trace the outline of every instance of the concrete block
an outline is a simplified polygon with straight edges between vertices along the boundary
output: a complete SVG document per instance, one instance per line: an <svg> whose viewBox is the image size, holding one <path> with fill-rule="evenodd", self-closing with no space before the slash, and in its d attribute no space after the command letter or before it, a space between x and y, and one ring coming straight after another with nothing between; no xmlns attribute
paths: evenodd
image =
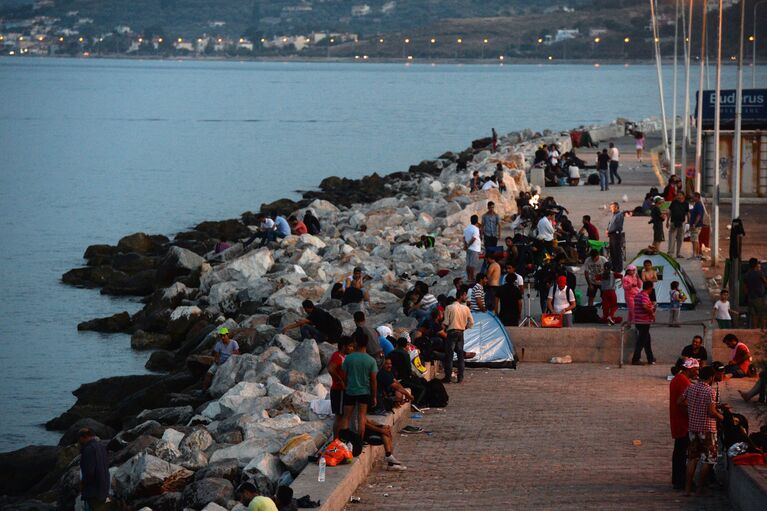
<svg viewBox="0 0 767 511"><path fill-rule="evenodd" d="M620 331L615 327L611 329L588 327L580 327L556 329L517 327L507 327L517 354L521 358L524 349L524 357L521 362L547 362L553 357L571 356L575 363L602 363L617 364L620 357ZM626 352L633 349L633 343L627 331L627 340L624 352L624 361Z"/></svg>
<svg viewBox="0 0 767 511"><path fill-rule="evenodd" d="M728 490L730 501L735 509L739 511L762 511L767 509L767 466L748 466L732 465L728 473Z"/></svg>
<svg viewBox="0 0 767 511"><path fill-rule="evenodd" d="M709 354L712 361L720 361L726 364L731 359L731 349L722 342L723 337L728 333L732 333L736 335L740 341L745 343L749 348L753 355L755 355L755 348L760 341L764 338L758 329L714 329L712 332L712 349Z"/></svg>
<svg viewBox="0 0 767 511"><path fill-rule="evenodd" d="M340 511L345 508L358 486L364 482L371 470L375 460L383 458L384 454L383 446L366 446L360 456L354 459L352 464L326 468L326 481L321 483L317 481L319 468L317 464L309 464L296 479L291 486L296 496L309 495L312 500L318 500L322 503L318 511ZM402 406L393 413L386 416L369 416L372 421L392 427L395 442L398 435L396 433L407 424L411 412L409 406Z"/></svg>

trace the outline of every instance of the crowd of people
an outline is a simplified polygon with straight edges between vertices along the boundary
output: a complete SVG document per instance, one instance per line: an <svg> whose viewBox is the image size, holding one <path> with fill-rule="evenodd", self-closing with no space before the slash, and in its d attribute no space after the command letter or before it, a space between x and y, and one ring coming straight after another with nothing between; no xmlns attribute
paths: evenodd
<svg viewBox="0 0 767 511"><path fill-rule="evenodd" d="M675 489L684 490L686 495L690 495L694 487L697 494L702 494L707 484L712 468L732 444L734 439L724 437L724 433L732 416L732 408L720 400L719 383L730 378L741 378L749 375L751 368L751 354L749 348L730 332L721 341L732 351L727 364L716 361L709 366L707 362L708 358L701 336L695 336L691 344L685 347L672 370L673 377L669 389L669 406L671 433L674 440L672 459L672 484ZM739 391L745 402L757 395L764 396L767 374L762 373L753 388L747 392ZM700 466L699 480L694 481L699 464ZM756 449L766 447L753 445Z"/></svg>

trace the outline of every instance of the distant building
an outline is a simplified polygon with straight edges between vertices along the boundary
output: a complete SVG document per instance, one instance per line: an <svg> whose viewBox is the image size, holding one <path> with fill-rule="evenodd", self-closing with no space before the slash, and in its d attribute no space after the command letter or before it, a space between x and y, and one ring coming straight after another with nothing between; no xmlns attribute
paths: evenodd
<svg viewBox="0 0 767 511"><path fill-rule="evenodd" d="M191 52L194 52L194 47L193 42L189 40L184 40L183 39L174 41L173 45L176 50L183 50Z"/></svg>
<svg viewBox="0 0 767 511"><path fill-rule="evenodd" d="M238 41L237 45L237 49L246 50L252 52L254 48L254 46L252 42L244 38L240 38Z"/></svg>
<svg viewBox="0 0 767 511"><path fill-rule="evenodd" d="M580 36L580 32L579 29L559 29L556 34L554 38L554 42L560 42L568 40L574 39Z"/></svg>
<svg viewBox="0 0 767 511"><path fill-rule="evenodd" d="M226 24L226 22L222 21L209 21L208 23L209 27L215 28L219 28L225 26Z"/></svg>
<svg viewBox="0 0 767 511"><path fill-rule="evenodd" d="M389 14L395 11L396 7L396 1L393 0L385 2L381 8L381 13L385 14Z"/></svg>
<svg viewBox="0 0 767 511"><path fill-rule="evenodd" d="M593 28L589 30L589 37L593 37L600 36L608 32L609 31L605 28Z"/></svg>
<svg viewBox="0 0 767 511"><path fill-rule="evenodd" d="M131 27L130 27L126 25L119 25L114 28L115 32L122 35L127 35L132 33Z"/></svg>
<svg viewBox="0 0 767 511"><path fill-rule="evenodd" d="M366 4L360 5L353 5L351 9L351 17L363 17L368 15L372 13L372 10L370 6Z"/></svg>

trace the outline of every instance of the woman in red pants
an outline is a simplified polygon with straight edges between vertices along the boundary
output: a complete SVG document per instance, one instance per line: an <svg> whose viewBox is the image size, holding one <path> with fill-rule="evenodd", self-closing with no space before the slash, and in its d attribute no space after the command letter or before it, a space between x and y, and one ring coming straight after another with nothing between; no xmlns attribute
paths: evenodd
<svg viewBox="0 0 767 511"><path fill-rule="evenodd" d="M601 293L603 316L603 322L607 323L611 325L621 321L621 319L614 317L618 310L617 303L617 297L615 289L616 277L621 275L613 272L610 262L606 262L603 267L600 286L601 288Z"/></svg>

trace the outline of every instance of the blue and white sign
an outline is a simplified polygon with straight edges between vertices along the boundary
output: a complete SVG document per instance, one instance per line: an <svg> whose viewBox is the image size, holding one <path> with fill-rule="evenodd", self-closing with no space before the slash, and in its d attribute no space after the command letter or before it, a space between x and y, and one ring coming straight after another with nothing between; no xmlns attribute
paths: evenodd
<svg viewBox="0 0 767 511"><path fill-rule="evenodd" d="M744 128L767 128L767 89L744 89L742 93L742 124ZM735 118L736 96L736 90L721 90L720 95L720 110L721 128L733 126ZM713 127L715 112L715 105L716 95L715 91L703 91L703 121L704 127Z"/></svg>

